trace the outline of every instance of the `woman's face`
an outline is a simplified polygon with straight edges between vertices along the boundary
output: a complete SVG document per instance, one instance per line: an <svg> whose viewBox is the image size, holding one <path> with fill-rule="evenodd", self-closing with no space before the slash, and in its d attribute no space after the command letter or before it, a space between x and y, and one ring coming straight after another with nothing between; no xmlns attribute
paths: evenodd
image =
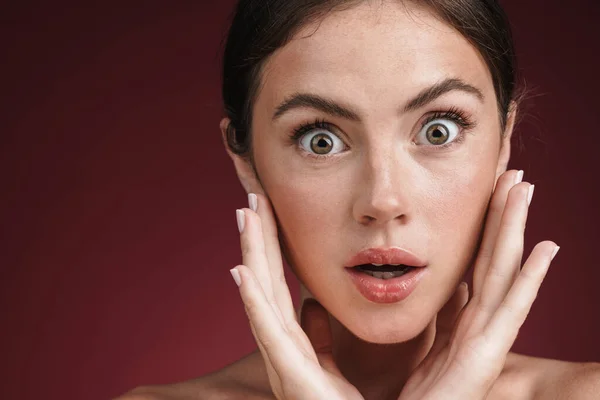
<svg viewBox="0 0 600 400"><path fill-rule="evenodd" d="M253 111L253 147L256 169L266 195L270 198L285 240L284 249L292 268L305 287L345 326L357 336L369 342L386 343L406 341L421 332L447 300L468 268L477 246L488 202L497 178L506 168L500 156L502 147L500 125L491 75L479 52L459 33L424 9L399 2L385 2L379 6L364 2L352 9L330 14L317 25L307 26L268 59L262 74L262 84ZM349 258L364 248L394 246L407 249L426 262L427 273L409 297L396 303L382 304L369 301L357 291L344 267ZM274 118L274 114L280 105L295 94L318 96L353 113L332 112L313 105L290 107ZM305 131L296 143L291 137L295 129L316 121L325 121L326 125ZM415 101L419 94L443 82L452 90L435 92L424 101Z"/></svg>

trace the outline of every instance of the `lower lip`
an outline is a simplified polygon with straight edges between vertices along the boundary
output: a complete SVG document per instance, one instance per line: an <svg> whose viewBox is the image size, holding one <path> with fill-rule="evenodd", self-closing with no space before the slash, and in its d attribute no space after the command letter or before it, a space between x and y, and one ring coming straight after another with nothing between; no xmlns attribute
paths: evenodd
<svg viewBox="0 0 600 400"><path fill-rule="evenodd" d="M425 274L425 267L417 267L401 276L388 279L380 279L361 272L353 268L345 268L360 293L368 300L377 303L393 303L401 301L408 297L412 292Z"/></svg>

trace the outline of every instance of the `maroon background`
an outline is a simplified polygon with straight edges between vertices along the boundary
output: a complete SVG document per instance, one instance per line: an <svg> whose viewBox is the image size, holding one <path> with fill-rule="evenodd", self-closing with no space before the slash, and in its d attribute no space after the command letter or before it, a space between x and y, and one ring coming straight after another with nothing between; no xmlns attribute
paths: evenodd
<svg viewBox="0 0 600 400"><path fill-rule="evenodd" d="M68 4L64 1L3 6L1 39L4 56L1 88L0 195L0 313L2 317L0 389L2 399L107 399L140 384L178 381L195 377L226 365L255 348L238 292L227 270L241 261L234 209L246 206L246 198L220 140L218 124L221 117L219 47L233 2L141 2L134 6ZM532 93L527 116L519 128L511 167L525 169L525 179L536 184L526 239L526 255L537 241L553 239L562 247L513 350L531 355L581 361L600 361L600 294L598 287L600 272L596 254L600 219L597 168L599 145L599 6L592 0L553 1L531 0L506 4L513 22L522 72Z"/></svg>

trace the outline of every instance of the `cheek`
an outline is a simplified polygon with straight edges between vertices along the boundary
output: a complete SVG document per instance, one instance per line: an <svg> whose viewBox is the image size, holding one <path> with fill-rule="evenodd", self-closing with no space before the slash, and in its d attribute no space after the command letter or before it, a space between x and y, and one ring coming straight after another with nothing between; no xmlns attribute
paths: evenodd
<svg viewBox="0 0 600 400"><path fill-rule="evenodd" d="M453 224L462 225L473 219L474 213L478 214L485 205L489 199L489 195L493 186L494 173L494 169L474 168L467 168L462 169L461 173L456 173L449 176L441 176L435 179L437 183L434 188L436 192L430 193L431 201L427 203L432 205L431 214L437 218L434 219L441 222L450 229L454 229Z"/></svg>
<svg viewBox="0 0 600 400"><path fill-rule="evenodd" d="M323 179L308 179L304 181L300 179L293 179L281 183L273 187L275 195L273 201L277 203L278 215L287 236L291 236L302 245L302 241L316 242L316 238L322 233L335 231L340 228L340 222L344 192L340 187L336 187L334 182L327 182Z"/></svg>
<svg viewBox="0 0 600 400"><path fill-rule="evenodd" d="M482 230L484 220L494 183L496 165L488 160L495 160L491 156L486 160L472 160L461 165L459 170L448 171L430 178L435 183L427 195L428 199L423 204L422 216L429 233L429 253L434 261L445 268L449 274L463 273L467 268L477 246Z"/></svg>
<svg viewBox="0 0 600 400"><path fill-rule="evenodd" d="M322 174L318 176L296 173L286 168L278 168L265 166L272 173L262 174L263 186L270 199L278 219L281 231L285 240L284 249L292 266L307 263L313 265L315 260L329 259L335 252L335 245L331 241L335 236L330 232L340 232L345 217L341 210L347 209L344 202L347 198L347 191L343 190L345 184L339 173L330 175ZM280 165L286 165L284 160Z"/></svg>

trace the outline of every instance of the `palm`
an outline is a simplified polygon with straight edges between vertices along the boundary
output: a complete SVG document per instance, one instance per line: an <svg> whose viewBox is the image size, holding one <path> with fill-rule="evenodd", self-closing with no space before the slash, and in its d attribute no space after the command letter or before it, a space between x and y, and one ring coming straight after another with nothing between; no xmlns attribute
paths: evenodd
<svg viewBox="0 0 600 400"><path fill-rule="evenodd" d="M262 195L249 199L253 207L238 213L238 222L241 233L241 241L244 263L231 270L240 288L240 292L249 320L251 329L264 360L272 390L277 399L308 399L355 400L363 399L358 390L345 379L333 361L331 350L331 336L327 313L321 305L315 302L305 304L302 310L301 325L298 321L284 276L276 226L270 205L266 197Z"/></svg>
<svg viewBox="0 0 600 400"><path fill-rule="evenodd" d="M530 186L520 182L513 173L506 173L499 179L487 217L483 241L474 265L473 296L470 301L466 284L460 286L436 317L436 338L428 355L412 373L400 396L400 400L452 398L480 399L485 397L502 371L506 357L529 311L552 259L558 249L554 243L549 241L538 243L521 269L525 223L530 199Z"/></svg>
<svg viewBox="0 0 600 400"><path fill-rule="evenodd" d="M425 394L437 385L451 369L461 369L462 365L469 366L468 371L472 369L467 361L472 355L466 354L471 352L473 345L468 343L460 332L465 331L465 327L471 324L475 314L472 303L467 306L458 318L456 325L449 330L449 324L452 320L452 314L460 311L468 297L468 289L460 287L437 317L437 329L435 342L427 356L412 373L400 396L399 400L423 398ZM451 355L456 355L455 359L451 359Z"/></svg>
<svg viewBox="0 0 600 400"><path fill-rule="evenodd" d="M552 241L537 244L520 272L525 222L527 214L529 184L515 184L516 171L510 171L499 179L490 207L482 244L474 266L473 298L466 306L469 296L466 285L461 285L436 317L436 338L430 352L409 378L400 395L400 400L453 398L480 399L485 397L504 366L506 355L527 315L557 247ZM258 213L244 208L246 228L240 222L242 249L244 263L233 270L241 280L240 292L245 305L251 328L266 365L270 383L277 399L363 399L357 389L347 381L336 366L332 356L332 341L327 312L318 302L305 303L299 324L283 274L276 224L267 198L261 195Z"/></svg>

